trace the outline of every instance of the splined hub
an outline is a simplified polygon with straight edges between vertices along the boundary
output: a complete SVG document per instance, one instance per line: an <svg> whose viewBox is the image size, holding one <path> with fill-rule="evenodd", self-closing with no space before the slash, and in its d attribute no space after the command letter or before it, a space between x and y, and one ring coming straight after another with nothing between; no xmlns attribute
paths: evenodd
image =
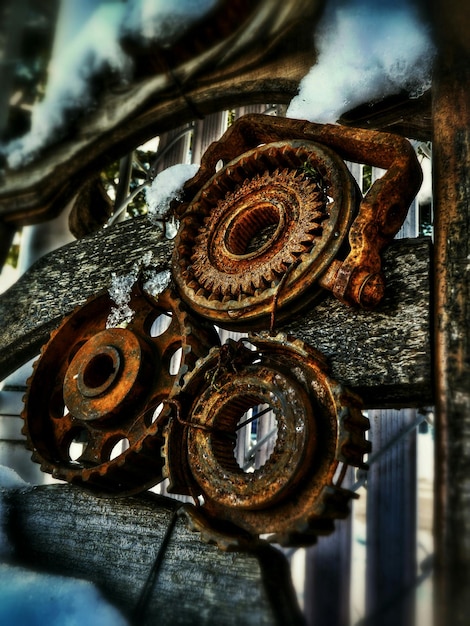
<svg viewBox="0 0 470 626"><path fill-rule="evenodd" d="M183 217L175 245L173 273L183 298L199 313L223 325L259 325L272 310L274 297L279 289L277 305L282 318L282 309L295 302L296 306L311 300L317 295L319 289L309 289L327 267L338 252L355 214L357 201L356 185L341 159L329 149L310 142L284 141L262 146L243 154L228 164L206 183L190 204ZM284 276L285 282L280 290L280 283Z"/></svg>
<svg viewBox="0 0 470 626"><path fill-rule="evenodd" d="M43 348L30 379L22 415L24 422L23 430L35 461L41 464L41 469L59 478L108 495L126 495L142 491L161 481L163 460L160 454L162 439L159 417L175 383L184 372L218 340L215 331L194 321L184 310L179 299L169 290L159 295L157 303L138 287L133 291L130 304L135 316L126 328L105 328L112 303L107 293L94 297L65 319Z"/></svg>
<svg viewBox="0 0 470 626"><path fill-rule="evenodd" d="M170 480L170 492L188 494L203 501L202 509L214 521L231 523L255 535L270 534L272 540L286 545L314 541L317 534L333 531L333 519L347 516L349 500L355 495L341 487L347 465L363 467L363 455L369 451L369 442L364 438L369 422L360 412L360 400L327 376L325 362L318 352L299 341L280 334L275 337L262 333L238 342L230 341L199 361L194 370L186 375L181 390L173 397L172 414L165 431L165 472ZM241 464L236 446L239 430L263 414L270 413L271 431L263 435L261 420L256 423L259 438L254 447L259 449L264 441L273 438L270 449L261 463L249 468Z"/></svg>

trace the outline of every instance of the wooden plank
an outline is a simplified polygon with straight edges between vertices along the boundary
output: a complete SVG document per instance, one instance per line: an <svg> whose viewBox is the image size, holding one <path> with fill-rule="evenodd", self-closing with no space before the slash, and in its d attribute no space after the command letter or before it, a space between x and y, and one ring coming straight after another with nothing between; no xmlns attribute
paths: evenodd
<svg viewBox="0 0 470 626"><path fill-rule="evenodd" d="M375 311L352 309L329 297L303 317L286 325L284 329L314 346L329 359L332 376L360 394L368 408L406 407L432 404L432 381L430 359L431 336L430 331L429 290L430 286L429 243L426 239L396 241L385 253L383 265L387 283L384 299Z"/></svg>
<svg viewBox="0 0 470 626"><path fill-rule="evenodd" d="M136 218L72 243L41 258L8 290L0 298L0 318L1 322L0 339L0 379L4 378L26 361L33 357L63 317L85 302L87 298L110 286L111 272L128 273L135 262L139 264L145 251L152 251L156 266L167 267L171 245L147 218Z"/></svg>
<svg viewBox="0 0 470 626"><path fill-rule="evenodd" d="M432 401L430 344L429 241L421 239L397 242L384 253L384 266L388 285L384 300L376 311L370 312L349 308L328 295L315 307L281 329L311 344L327 356L333 377L360 393L368 407L428 405ZM111 272L127 273L135 262L139 262L146 251L152 251L157 267L168 267L173 242L161 238L155 227L144 217L123 223L73 243L41 259L19 281L0 297L0 380L33 356L60 320L89 297L110 286Z"/></svg>
<svg viewBox="0 0 470 626"><path fill-rule="evenodd" d="M157 624L171 626L192 624L196 626L243 625L251 626L301 625L303 621L293 590L287 561L282 553L264 542L260 542L246 551L223 551L202 541L199 533L192 530L187 516L175 513L180 503L154 494L124 499L100 499L70 485L54 485L3 492L3 503L6 507L8 517L5 522L14 551L13 557L16 564L52 573L86 579L96 584L106 598L141 626ZM150 582L148 603L144 608L140 602L146 582ZM161 562L152 580L152 569L159 558Z"/></svg>
<svg viewBox="0 0 470 626"><path fill-rule="evenodd" d="M470 611L470 487L469 477L470 457L470 95L468 89L470 78L470 48L468 36L470 25L470 6L457 0L439 1L433 3L438 45L438 57L434 74L433 91L434 134L433 151L433 170L435 198L435 330L436 380L436 506L435 527L436 549L436 593L437 625L442 626L467 624Z"/></svg>
<svg viewBox="0 0 470 626"><path fill-rule="evenodd" d="M288 103L297 92L299 83L316 59L312 35L322 3L317 0L261 0L248 23L230 39L222 42L178 67L159 72L153 67L151 75L139 80L123 91L103 94L99 104L94 110L78 120L69 137L44 151L40 158L23 168L8 172L0 193L0 217L19 226L48 219L64 209L83 184L116 159L122 157L150 138L212 113L239 105L270 102ZM136 64L148 63L151 52L144 58Z"/></svg>

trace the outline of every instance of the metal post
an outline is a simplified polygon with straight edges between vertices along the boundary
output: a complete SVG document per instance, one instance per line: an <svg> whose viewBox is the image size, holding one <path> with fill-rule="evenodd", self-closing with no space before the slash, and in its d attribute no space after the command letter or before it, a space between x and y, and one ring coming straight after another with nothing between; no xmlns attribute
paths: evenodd
<svg viewBox="0 0 470 626"><path fill-rule="evenodd" d="M470 6L457 1L436 0L434 6L439 52L435 70L433 105L434 143L435 252L435 349L437 434L435 535L436 547L436 614L438 626L467 624L470 613L470 465L470 91L470 47L468 37L470 22Z"/></svg>

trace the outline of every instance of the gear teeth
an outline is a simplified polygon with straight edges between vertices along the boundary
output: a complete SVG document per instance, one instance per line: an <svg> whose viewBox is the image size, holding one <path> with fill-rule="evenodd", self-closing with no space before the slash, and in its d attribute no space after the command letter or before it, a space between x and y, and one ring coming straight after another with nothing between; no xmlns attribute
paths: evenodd
<svg viewBox="0 0 470 626"><path fill-rule="evenodd" d="M181 506L178 512L180 516L184 517L188 526L191 531L199 533L200 538L205 544L217 546L220 550L225 552L230 551L252 550L258 543L251 535L240 532L240 528L233 528L231 534L225 529L216 529L212 520L206 518L200 509L188 504Z"/></svg>
<svg viewBox="0 0 470 626"><path fill-rule="evenodd" d="M190 212L197 224L192 240L181 233L180 237L190 249L184 256L178 255L179 244L177 240L174 260L175 278L182 296L197 312L221 325L241 326L271 314L273 292L282 277L295 264L292 274L283 286L282 298L278 299L277 306L281 309L294 299L299 307L323 269L317 257L328 257L330 248L338 248L342 242L332 236L334 224L342 208L332 211L323 190L331 185L328 176L336 177L335 169L345 166L314 144L285 141L261 146L238 157L212 177L195 197L190 206ZM243 232L247 246L260 231L259 225L273 226L281 214L284 225L266 248L262 246L249 253L231 251L229 235L235 227ZM245 305L240 319L233 319L229 313L232 300ZM318 171L318 181L309 172L308 166ZM323 169L318 164L325 159L332 159ZM332 227L325 227L327 221L331 221Z"/></svg>
<svg viewBox="0 0 470 626"><path fill-rule="evenodd" d="M84 420L83 426L99 454L103 451L107 460L92 466L91 456L86 464L85 450L75 462L68 458L68 441L76 424L82 424L79 417L68 412L60 421L61 429L56 431L57 417L51 412L48 399L57 382L62 385L72 359L67 359L79 339L84 338L83 343L103 331L111 304L107 292L88 299L83 306L77 307L50 335L48 342L42 346L39 357L34 364L24 399L22 432L26 439L25 444L32 452L32 459L41 466L41 470L61 480L76 484L101 495L121 496L134 494L145 490L162 480L162 460L160 456L162 441L161 429L166 415L159 415L158 423L147 425L145 415L156 407L151 403L160 401L162 391L158 391L159 377L149 385L153 351L151 344L158 350L160 337L150 337L146 329L147 320L164 307L172 311L174 320L168 332L177 333L177 339L182 349L181 367L172 380L164 376L165 394L168 385L185 375L199 357L203 356L218 339L215 329L205 322L197 322L170 288L161 294L156 304L136 287L132 294L130 305L137 313L127 332L140 336L143 359L148 372L139 384L144 390L136 400L134 417L127 408L123 423L121 416L119 429L114 431L112 424L104 423L98 428ZM127 437L131 442L130 447L115 458L108 458L107 451L114 432L120 437ZM171 336L163 340L162 349L166 349L167 342L172 340ZM99 434L104 432L102 426L107 428L110 436Z"/></svg>
<svg viewBox="0 0 470 626"><path fill-rule="evenodd" d="M271 336L267 331L260 331L238 341L227 340L228 356L235 376L244 376L248 370L251 382L257 378L253 365L259 362L261 367L278 368L279 376L288 371L309 396L314 408L309 418L318 424L314 429L308 420L303 424L313 432L325 431L317 448L304 454L315 454L316 463L311 465L306 457L303 462L303 474L292 484L288 497L284 496L274 503L238 509L230 504L224 494L229 487L222 481L214 491L204 491L205 480L212 480L208 475L199 483L199 473L204 462L198 458L197 448L193 447L189 458L189 432L174 418L167 426L162 454L166 459L165 474L172 481L172 493L201 494L205 503L200 507L212 524L220 521L234 524L255 536L268 533L268 540L285 546L310 545L316 541L317 536L333 532L335 519L344 519L349 513L350 503L357 495L341 486L348 465L363 467L362 456L370 447L364 436L369 422L360 412L360 399L327 376L325 357L305 342L280 331ZM223 347L213 347L206 356L196 362L194 368L186 374L174 398L179 401L184 421L190 422L194 399L211 393L211 386L217 394L217 367L223 367L221 359ZM226 425L236 423L238 415L246 409L246 401L240 396L232 397L228 391L224 406L223 420ZM217 456L225 471L231 472L234 456L232 443L228 442L217 448ZM222 389L239 384L230 379L232 368L225 370ZM209 424L202 404L195 408L203 424ZM290 387L277 387L285 389L286 394L290 393ZM220 502L217 494L220 487L221 493Z"/></svg>

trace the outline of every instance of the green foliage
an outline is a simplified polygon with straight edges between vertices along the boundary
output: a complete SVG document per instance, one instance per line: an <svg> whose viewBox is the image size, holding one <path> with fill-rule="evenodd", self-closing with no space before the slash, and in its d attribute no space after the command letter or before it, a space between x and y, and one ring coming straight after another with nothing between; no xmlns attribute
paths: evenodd
<svg viewBox="0 0 470 626"><path fill-rule="evenodd" d="M367 193L370 188L372 184L372 166L368 165L364 165L363 167L362 174L362 191L364 194Z"/></svg>
<svg viewBox="0 0 470 626"><path fill-rule="evenodd" d="M128 196L132 194L147 178L152 163L155 157L155 153L151 151L147 151L136 149L133 154L133 160L131 176L128 192ZM119 183L119 170L120 162L119 160L112 163L106 168L100 174L103 185L109 197L114 202L117 194ZM145 190L142 190L134 196L127 206L126 210L128 215L133 218L147 213L147 207L145 199Z"/></svg>
<svg viewBox="0 0 470 626"><path fill-rule="evenodd" d="M5 263L12 266L14 268L16 268L18 264L19 252L19 248L20 248L19 244L15 243L10 247Z"/></svg>

